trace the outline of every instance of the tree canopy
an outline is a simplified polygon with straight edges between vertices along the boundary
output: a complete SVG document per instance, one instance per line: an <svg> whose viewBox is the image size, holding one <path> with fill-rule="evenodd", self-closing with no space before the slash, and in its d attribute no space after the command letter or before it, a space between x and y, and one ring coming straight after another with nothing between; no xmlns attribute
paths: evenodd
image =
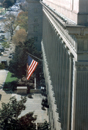
<svg viewBox="0 0 88 130"><path fill-rule="evenodd" d="M17 0L4 0L2 5L5 9L10 7L13 6L16 1Z"/></svg>
<svg viewBox="0 0 88 130"><path fill-rule="evenodd" d="M9 14L8 16L4 21L4 27L5 31L9 32L10 34L11 40L13 35L13 34L16 27L14 23L15 23L15 16L13 14Z"/></svg>
<svg viewBox="0 0 88 130"><path fill-rule="evenodd" d="M22 78L20 77L26 76L26 71L27 67L26 69L27 63L28 53L29 53L37 57L41 58L41 52L38 51L34 45L34 40L32 39L29 40L24 42L24 44L20 44L16 46L15 51L13 58L10 62L9 66L9 70L16 75L16 76ZM38 74L40 72L39 67L41 63L42 62L40 62L36 59L34 58L36 57L31 57L34 59L39 62L39 64L36 70L37 72L38 70Z"/></svg>
<svg viewBox="0 0 88 130"><path fill-rule="evenodd" d="M26 40L27 36L27 34L25 30L26 29L20 29L16 31L15 32L15 33L12 39L12 40L15 45L18 45L22 44L23 45Z"/></svg>
<svg viewBox="0 0 88 130"><path fill-rule="evenodd" d="M35 124L33 123L36 119L37 118L33 117L33 112L28 113L25 115L19 118L18 117L21 113L22 110L25 110L25 106L24 104L27 100L27 98L25 97L21 97L21 100L20 101L16 101L18 100L14 97L11 97L8 103L7 104L3 103L2 104L2 109L0 109L0 130L35 130Z"/></svg>
<svg viewBox="0 0 88 130"><path fill-rule="evenodd" d="M38 127L38 130L50 130L49 123L48 124L46 120L43 124Z"/></svg>
<svg viewBox="0 0 88 130"><path fill-rule="evenodd" d="M27 32L28 28L28 12L26 11L27 12L21 11L18 15L17 17L16 24L17 25L21 26L19 27L25 29Z"/></svg>

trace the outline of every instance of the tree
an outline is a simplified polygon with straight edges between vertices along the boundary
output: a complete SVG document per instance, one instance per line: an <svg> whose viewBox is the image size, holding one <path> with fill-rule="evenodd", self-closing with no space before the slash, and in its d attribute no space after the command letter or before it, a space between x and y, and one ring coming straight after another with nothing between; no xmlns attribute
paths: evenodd
<svg viewBox="0 0 88 130"><path fill-rule="evenodd" d="M38 127L38 130L50 130L49 126L49 122L48 124L46 120L43 124Z"/></svg>
<svg viewBox="0 0 88 130"><path fill-rule="evenodd" d="M5 9L11 7L13 5L15 5L13 4L17 1L15 0L4 0L2 5L4 9L5 7Z"/></svg>
<svg viewBox="0 0 88 130"><path fill-rule="evenodd" d="M0 69L5 69L5 64L4 63L0 63Z"/></svg>
<svg viewBox="0 0 88 130"><path fill-rule="evenodd" d="M17 27L19 24L20 28L21 28L25 29L27 32L28 28L28 12L21 11L18 15L17 18L16 23Z"/></svg>
<svg viewBox="0 0 88 130"><path fill-rule="evenodd" d="M26 76L26 69L27 57L27 53L25 53L25 47L21 47L21 45L17 46L16 46L14 55L12 60L10 61L9 66L9 71L10 71L16 75L16 76L20 78L24 76L25 74Z"/></svg>
<svg viewBox="0 0 88 130"><path fill-rule="evenodd" d="M19 29L21 30L17 30L14 35L12 39L13 43L16 45L24 45L24 43L27 37L27 34L25 30L23 29Z"/></svg>
<svg viewBox="0 0 88 130"><path fill-rule="evenodd" d="M4 27L5 31L9 32L10 33L11 41L12 39L12 38L14 31L16 27L14 23L15 23L15 16L13 14L9 14L8 16L4 21Z"/></svg>
<svg viewBox="0 0 88 130"><path fill-rule="evenodd" d="M2 4L4 0L0 0L1 5Z"/></svg>
<svg viewBox="0 0 88 130"><path fill-rule="evenodd" d="M26 71L27 67L26 69L27 64L27 60L28 54L29 53L37 57L41 58L41 52L38 51L34 45L34 40L32 39L30 39L27 41L25 41L22 45L20 41L20 44L16 46L15 51L13 58L10 62L9 67L9 71L10 71L16 75L17 76L21 78L26 75ZM39 74L40 70L41 63L42 62L38 61L39 63L38 67L36 69L37 74ZM37 59L36 58L31 56L33 59L37 61Z"/></svg>
<svg viewBox="0 0 88 130"><path fill-rule="evenodd" d="M20 9L24 11L28 11L28 4L25 0L25 2L20 4Z"/></svg>
<svg viewBox="0 0 88 130"><path fill-rule="evenodd" d="M9 103L5 104L6 103L2 103L2 109L0 109L0 130L29 130L27 129L32 130L31 128L33 126L34 129L33 130L35 130L35 125L33 123L36 119L37 118L33 117L33 112L29 113L28 113L22 117L20 118L17 117L21 114L22 109L23 110L25 110L25 106L24 104L26 101L27 100L26 97L21 97L21 100L19 101L17 101L15 97L11 97L9 101Z"/></svg>
<svg viewBox="0 0 88 130"><path fill-rule="evenodd" d="M24 116L23 116L19 119L19 123L21 127L21 130L35 130L36 129L36 125L33 123L36 119L36 117L33 117L33 114L35 113L31 112L29 113Z"/></svg>

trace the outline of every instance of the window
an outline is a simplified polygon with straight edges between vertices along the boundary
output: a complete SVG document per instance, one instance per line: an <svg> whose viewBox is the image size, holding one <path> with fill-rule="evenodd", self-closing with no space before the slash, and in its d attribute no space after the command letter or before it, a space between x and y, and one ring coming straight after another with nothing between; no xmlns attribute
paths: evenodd
<svg viewBox="0 0 88 130"><path fill-rule="evenodd" d="M38 13L38 9L36 7L34 10L34 13Z"/></svg>
<svg viewBox="0 0 88 130"><path fill-rule="evenodd" d="M38 40L38 37L34 37L34 39L37 43Z"/></svg>
<svg viewBox="0 0 88 130"><path fill-rule="evenodd" d="M38 18L36 18L35 17L34 22L38 23Z"/></svg>

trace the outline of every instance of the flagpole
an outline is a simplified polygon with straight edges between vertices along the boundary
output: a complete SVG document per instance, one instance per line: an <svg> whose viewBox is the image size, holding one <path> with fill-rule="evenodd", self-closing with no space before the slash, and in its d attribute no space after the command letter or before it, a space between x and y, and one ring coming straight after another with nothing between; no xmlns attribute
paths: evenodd
<svg viewBox="0 0 88 130"><path fill-rule="evenodd" d="M28 52L25 53L27 53L31 56L41 61L43 61L43 60L33 55Z"/></svg>
<svg viewBox="0 0 88 130"><path fill-rule="evenodd" d="M34 89L36 89L36 76L34 76Z"/></svg>

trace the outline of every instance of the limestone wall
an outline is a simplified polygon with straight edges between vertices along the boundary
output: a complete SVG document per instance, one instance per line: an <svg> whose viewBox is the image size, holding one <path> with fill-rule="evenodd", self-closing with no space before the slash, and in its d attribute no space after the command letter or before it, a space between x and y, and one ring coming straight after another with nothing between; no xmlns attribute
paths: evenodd
<svg viewBox="0 0 88 130"><path fill-rule="evenodd" d="M88 5L88 1L86 0L43 0L44 4L45 3L50 7L60 14L65 16L65 17L69 19L75 23L78 24L83 24L81 25L86 24L87 24L88 20L87 19L88 15L87 17L88 13L88 8L87 10Z"/></svg>
<svg viewBox="0 0 88 130"><path fill-rule="evenodd" d="M43 53L43 57L44 73L46 82L48 99L49 101L49 114L50 120L51 130L61 130L59 129L66 130L87 130L88 128L88 104L87 102L88 98L87 93L88 95L88 79L87 81L88 73L88 27L69 24L65 23L56 13L55 11L51 10L51 8L47 5L43 3L42 2L43 8L43 39L42 43L43 45L42 49Z"/></svg>

